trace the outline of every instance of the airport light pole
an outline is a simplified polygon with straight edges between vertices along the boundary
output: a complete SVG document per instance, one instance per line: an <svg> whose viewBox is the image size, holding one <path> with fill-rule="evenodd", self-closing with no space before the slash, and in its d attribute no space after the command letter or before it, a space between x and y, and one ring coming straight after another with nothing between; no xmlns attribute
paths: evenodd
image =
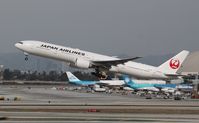
<svg viewBox="0 0 199 123"><path fill-rule="evenodd" d="M3 67L5 66L1 65L0 66L0 80L3 80Z"/></svg>

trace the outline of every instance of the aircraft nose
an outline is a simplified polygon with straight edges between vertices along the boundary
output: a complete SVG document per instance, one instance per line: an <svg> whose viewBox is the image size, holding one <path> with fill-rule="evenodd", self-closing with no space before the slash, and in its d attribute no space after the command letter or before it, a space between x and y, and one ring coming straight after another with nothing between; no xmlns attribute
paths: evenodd
<svg viewBox="0 0 199 123"><path fill-rule="evenodd" d="M18 43L15 43L15 47L19 48L18 47Z"/></svg>
<svg viewBox="0 0 199 123"><path fill-rule="evenodd" d="M20 49L23 44L23 42L17 42L19 43L15 43L15 47Z"/></svg>
<svg viewBox="0 0 199 123"><path fill-rule="evenodd" d="M18 42L17 44L16 42L15 47L19 49L20 48L20 44Z"/></svg>

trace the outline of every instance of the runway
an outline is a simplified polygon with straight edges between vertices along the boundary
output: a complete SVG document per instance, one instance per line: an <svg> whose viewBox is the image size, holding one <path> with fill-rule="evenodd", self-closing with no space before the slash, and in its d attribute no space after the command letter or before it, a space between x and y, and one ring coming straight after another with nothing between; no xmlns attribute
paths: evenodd
<svg viewBox="0 0 199 123"><path fill-rule="evenodd" d="M0 101L0 122L16 123L20 122L30 122L34 123L39 121L51 123L56 122L54 123L71 122L77 123L88 122L100 122L114 123L143 122L159 122L157 123L166 122L188 122L199 123L199 101L190 99L186 100L176 101L171 99L167 100L161 99L153 99L147 100L147 99L130 94L128 95L124 95L117 93L110 94L102 93L88 93L80 91L58 90L52 89L52 86L48 86L38 85L40 86L26 85L27 86L21 85L12 86L6 85L1 85L0 90L1 96L6 97L4 101ZM14 97L20 97L19 101L14 101Z"/></svg>
<svg viewBox="0 0 199 123"><path fill-rule="evenodd" d="M44 113L40 112L34 113L22 112L6 113L2 112L3 115L7 115L8 118L5 120L3 120L7 122L20 121L29 121L34 122L38 121L47 122L47 121L54 122L58 121L61 122L97 122L95 121L102 122L146 122L195 122L195 123L199 121L198 115L165 115L141 114L143 115L137 114L109 114L89 113L85 113L87 114L79 113Z"/></svg>

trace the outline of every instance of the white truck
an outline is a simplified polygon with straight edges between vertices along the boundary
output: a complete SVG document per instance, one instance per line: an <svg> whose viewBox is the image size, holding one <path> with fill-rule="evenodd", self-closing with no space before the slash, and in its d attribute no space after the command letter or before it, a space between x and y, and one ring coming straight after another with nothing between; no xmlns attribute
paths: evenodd
<svg viewBox="0 0 199 123"><path fill-rule="evenodd" d="M94 85L93 90L96 92L105 92L107 90L105 88L101 88L100 85Z"/></svg>

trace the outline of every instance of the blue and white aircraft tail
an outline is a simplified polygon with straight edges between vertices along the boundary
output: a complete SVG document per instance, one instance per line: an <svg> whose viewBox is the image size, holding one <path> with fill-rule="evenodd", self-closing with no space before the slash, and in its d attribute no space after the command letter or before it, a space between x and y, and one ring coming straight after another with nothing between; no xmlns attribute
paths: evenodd
<svg viewBox="0 0 199 123"><path fill-rule="evenodd" d="M80 80L74 75L70 72L66 72L67 76L69 80L69 83L77 85L85 86L89 86L94 85L98 82L94 81L82 81Z"/></svg>
<svg viewBox="0 0 199 123"><path fill-rule="evenodd" d="M70 72L66 72L68 78L70 82L75 82L80 81L77 77Z"/></svg>

